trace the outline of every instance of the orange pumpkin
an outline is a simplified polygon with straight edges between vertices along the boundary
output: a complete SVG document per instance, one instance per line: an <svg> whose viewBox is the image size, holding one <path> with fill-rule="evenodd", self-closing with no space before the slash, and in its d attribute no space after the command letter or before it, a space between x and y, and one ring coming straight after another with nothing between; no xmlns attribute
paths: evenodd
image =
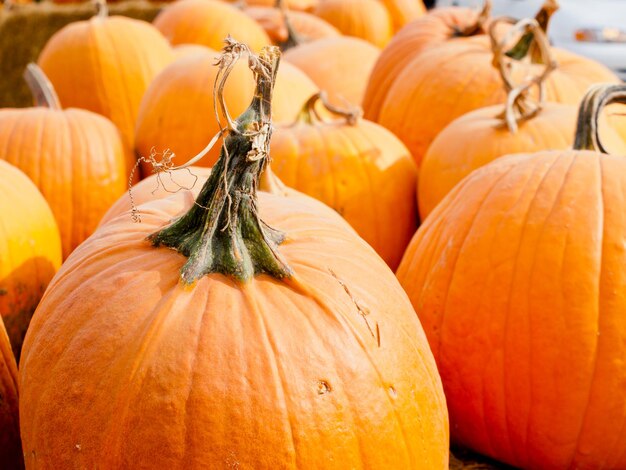
<svg viewBox="0 0 626 470"><path fill-rule="evenodd" d="M494 54L487 36L479 36L426 49L404 68L392 85L382 105L378 122L396 134L408 147L419 166L429 146L440 131L456 118L475 109L504 102L506 96L499 73L492 65ZM619 82L618 78L607 68L591 60L566 51L553 48L552 52L559 66L546 80L546 100L569 104L577 104L589 86L597 82ZM527 67L525 62L511 61L511 67L523 73Z"/></svg>
<svg viewBox="0 0 626 470"><path fill-rule="evenodd" d="M337 28L343 35L358 37L382 48L388 43L393 35L393 21L385 5L378 0L322 0L314 10L315 14Z"/></svg>
<svg viewBox="0 0 626 470"><path fill-rule="evenodd" d="M18 391L18 375L16 362L1 316L0 319L0 397L3 397L0 401L0 461L4 470L19 470L24 468L19 426Z"/></svg>
<svg viewBox="0 0 626 470"><path fill-rule="evenodd" d="M366 119L378 121L381 106L385 100L389 90L403 69L420 53L430 47L451 41L484 33L484 25L489 17L489 2L481 13L471 9L454 7L434 9L422 17L408 25L395 35L389 44L384 48L371 72L364 97L363 102L364 115Z"/></svg>
<svg viewBox="0 0 626 470"><path fill-rule="evenodd" d="M137 121L137 154L147 158L154 148L158 153L169 149L176 154L175 163L182 164L200 152L220 130L214 116L213 86L218 69L214 64L218 54L208 50L204 54L198 53L178 60L165 69L153 82L144 96ZM318 90L315 85L303 72L288 64L284 64L279 71L273 105L273 117L276 122L291 122L311 94ZM236 115L244 111L252 97L253 87L253 76L242 62L235 66L224 91L224 100L231 114ZM216 144L200 165L212 166L219 156L220 146ZM152 173L152 166L144 161L141 168L144 176Z"/></svg>
<svg viewBox="0 0 626 470"><path fill-rule="evenodd" d="M426 13L426 9L422 0L382 0L392 18L394 32L397 32L407 24L421 17Z"/></svg>
<svg viewBox="0 0 626 470"><path fill-rule="evenodd" d="M626 183L626 158L583 149L595 141L588 115L597 117L598 103L617 94L626 100L626 87L622 85L599 97L591 112L584 111L574 150L548 151L503 157L473 172L442 200L414 236L397 273L425 328L444 383L454 441L516 467L537 469L576 468L626 468L626 434L622 425L626 417L626 368L625 317L626 253L623 242L626 236L623 202Z"/></svg>
<svg viewBox="0 0 626 470"><path fill-rule="evenodd" d="M322 19L305 12L291 11L287 13L288 20L285 19L284 13L278 8L260 7L248 7L243 11L260 24L271 39L274 44L279 45L284 49L300 43L328 37L336 37L342 35L337 29ZM291 35L286 20L292 28Z"/></svg>
<svg viewBox="0 0 626 470"><path fill-rule="evenodd" d="M110 119L122 133L128 150L132 149L134 142L134 128L140 101L150 82L163 68L173 60L173 53L167 42L155 28L145 22L124 17L98 15L89 20L71 23L54 34L46 44L39 57L38 63L55 87L63 107L76 107L96 112Z"/></svg>
<svg viewBox="0 0 626 470"><path fill-rule="evenodd" d="M410 154L401 142L387 130L376 124L356 117L354 113L346 113L341 118L325 121L316 117L313 107L319 98L319 93L309 101L295 123L290 126L281 126L274 131L271 145L272 167L279 178L287 185L314 197L330 206L346 219L361 237L373 247L393 270L397 267L404 251L417 227L415 198L417 173Z"/></svg>
<svg viewBox="0 0 626 470"><path fill-rule="evenodd" d="M97 226L98 222L107 209L125 190L128 183L124 147L120 133L112 123L100 115L81 109L61 109L51 86L37 66L31 63L29 70L29 81L35 95L40 97L39 107L22 109L0 109L0 148L4 149L0 157L24 171L40 190L50 205L60 230L64 257L89 236ZM46 97L42 93L43 89L49 92Z"/></svg>
<svg viewBox="0 0 626 470"><path fill-rule="evenodd" d="M0 312L12 344L15 355L19 358L22 342L32 315L46 287L61 264L61 244L58 227L48 204L35 186L22 171L4 161L0 160L0 244Z"/></svg>
<svg viewBox="0 0 626 470"><path fill-rule="evenodd" d="M301 45L288 50L285 54L285 59L305 72L321 90L328 92L330 100L334 105L345 107L346 103L354 105L360 105L365 91L369 74L380 53L380 49L361 39L341 36L322 39Z"/></svg>
<svg viewBox="0 0 626 470"><path fill-rule="evenodd" d="M193 55L197 53L206 53L207 51L214 52L214 50L205 46L200 45L196 44L183 44L173 47L174 59L176 60L186 56Z"/></svg>
<svg viewBox="0 0 626 470"><path fill-rule="evenodd" d="M326 218L291 199L254 191L258 177L267 162L271 87L278 60L278 50L264 51L255 66L265 66L251 107L235 121L236 127L228 137L229 159L224 152L195 202L187 192L144 205L143 223L135 224L120 216L104 226L70 257L47 292L28 335L20 370L22 435L27 466L130 468L138 462L147 467L202 468L237 466L242 468L269 469L411 468L417 465L436 470L448 468L447 415L441 386L427 343L411 305L391 272L373 250L335 218ZM191 251L178 244L183 237L190 243Z"/></svg>
<svg viewBox="0 0 626 470"><path fill-rule="evenodd" d="M158 30L174 45L189 43L204 45L219 51L223 45L223 38L228 35L239 41L244 43L254 50L258 50L271 42L260 25L235 7L219 0L180 0L165 7L155 19L153 23Z"/></svg>

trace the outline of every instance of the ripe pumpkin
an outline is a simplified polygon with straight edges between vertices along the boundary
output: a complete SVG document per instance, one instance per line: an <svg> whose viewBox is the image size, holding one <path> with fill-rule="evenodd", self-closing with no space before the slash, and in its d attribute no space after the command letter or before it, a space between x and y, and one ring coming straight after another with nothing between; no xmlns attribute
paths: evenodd
<svg viewBox="0 0 626 470"><path fill-rule="evenodd" d="M0 148L4 149L0 157L24 171L39 189L50 205L60 230L64 258L93 232L102 216L108 208L126 190L128 178L123 141L117 128L107 119L95 113L80 109L61 109L53 89L40 69L32 63L27 71L34 96L40 97L39 106L33 108L0 110ZM44 90L50 93L44 95Z"/></svg>
<svg viewBox="0 0 626 470"><path fill-rule="evenodd" d="M384 4L377 0L322 0L314 10L315 14L337 28L342 34L363 39L381 48L388 43L393 35L393 22L391 16Z"/></svg>
<svg viewBox="0 0 626 470"><path fill-rule="evenodd" d="M0 318L0 397L3 397L0 401L0 461L4 470L19 470L24 468L19 426L18 389L18 377L16 361L1 317Z"/></svg>
<svg viewBox="0 0 626 470"><path fill-rule="evenodd" d="M378 122L396 134L408 147L419 166L429 146L440 131L456 118L475 109L504 102L506 96L499 73L492 65L494 54L487 36L479 36L426 49L399 73L382 104ZM591 60L563 50L551 48L559 67L546 79L546 101L577 105L590 85L597 82L619 82L618 78L604 66ZM518 64L519 69L526 68L525 64Z"/></svg>
<svg viewBox="0 0 626 470"><path fill-rule="evenodd" d="M380 53L380 49L361 39L344 36L327 38L304 44L288 50L284 56L287 61L301 69L315 82L319 89L327 92L332 104L345 107L346 102L353 105L360 105L367 85L367 79Z"/></svg>
<svg viewBox="0 0 626 470"><path fill-rule="evenodd" d="M19 358L23 338L33 313L44 291L61 264L61 244L58 227L48 204L36 187L22 171L4 161L0 160L0 240L0 311L15 354Z"/></svg>
<svg viewBox="0 0 626 470"><path fill-rule="evenodd" d="M426 9L422 0L382 0L382 1L391 15L394 32L397 32L407 24L419 18L426 13Z"/></svg>
<svg viewBox="0 0 626 470"><path fill-rule="evenodd" d="M110 119L119 129L130 152L134 144L134 128L140 101L148 85L157 74L174 59L173 53L168 43L155 28L146 22L118 16L109 17L98 15L88 20L71 23L54 34L46 44L39 57L38 63L55 87L63 107L81 108L98 113Z"/></svg>
<svg viewBox="0 0 626 470"><path fill-rule="evenodd" d="M381 106L385 100L389 90L403 69L420 53L430 47L451 41L484 33L484 25L489 20L490 3L486 2L486 8L481 13L472 9L454 7L444 8L436 8L417 20L412 22L395 35L391 41L382 51L371 72L364 97L363 102L364 115L366 119L378 121Z"/></svg>
<svg viewBox="0 0 626 470"><path fill-rule="evenodd" d="M626 183L626 157L585 150L598 140L593 131L602 100L626 99L626 86L620 85L594 96L595 105L585 106L579 126L574 150L547 151L503 157L471 173L445 197L420 228L408 248L397 274L422 321L441 374L449 408L454 441L519 468L545 469L568 468L626 468L626 434L622 425L626 417L626 397L622 391L626 381L624 299L626 255L623 243L626 236L623 202Z"/></svg>
<svg viewBox="0 0 626 470"><path fill-rule="evenodd" d="M182 164L200 152L220 130L214 116L213 88L218 68L214 65L218 53L207 51L177 60L156 77L143 98L137 122L137 154L147 158L154 147L159 153L169 149L176 154L175 163ZM303 72L288 64L284 64L279 71L273 105L273 116L276 122L291 122L311 94L317 92L317 87ZM225 87L224 98L231 115L236 115L244 111L253 95L253 76L244 64L236 64ZM203 166L212 166L219 156L220 148L217 144L199 164ZM152 171L152 165L142 162L143 176L149 175Z"/></svg>
<svg viewBox="0 0 626 470"><path fill-rule="evenodd" d="M417 227L416 206L415 200L417 176L416 167L406 147L391 133L377 124L361 119L350 113L327 121L317 118L313 110L321 95L317 94L308 102L297 120L291 126L280 126L274 131L271 145L272 167L279 178L287 185L318 199L334 209L347 220L360 236L371 245L393 270L397 268L403 253Z"/></svg>
<svg viewBox="0 0 626 470"><path fill-rule="evenodd" d="M295 38L290 36L283 12L279 8L259 7L248 7L243 11L249 16L259 23L271 39L273 43L280 46L284 49L300 43L328 37L336 37L342 35L336 28L317 16L304 12L292 11L288 12L288 20L292 29L292 34L295 33Z"/></svg>
<svg viewBox="0 0 626 470"><path fill-rule="evenodd" d="M259 174L266 164L269 132L269 110L272 83L278 60L277 48L271 48L256 62L267 65L251 107L236 120L237 129L228 136L229 160L223 154L195 203L186 193L146 204L143 224L134 224L120 217L105 225L70 257L49 289L37 313L27 340L20 372L22 435L27 465L128 468L139 462L147 467L202 468L235 466L260 469L365 468L426 468L439 470L448 469L447 414L439 379L416 315L394 276L375 253L338 220L324 217L291 199L254 191ZM191 252L180 246L181 236L196 246ZM206 226L213 240L196 238ZM171 220L177 216L187 229ZM265 226L259 215L274 227Z"/></svg>
<svg viewBox="0 0 626 470"><path fill-rule="evenodd" d="M182 57L184 57L198 53L205 53L208 51L216 52L214 50L205 46L200 45L196 44L183 44L173 47L174 59L176 60Z"/></svg>
<svg viewBox="0 0 626 470"><path fill-rule="evenodd" d="M156 28L174 45L189 43L204 45L219 51L223 45L223 38L228 35L239 41L244 43L254 50L259 50L264 46L270 44L270 40L261 26L238 9L224 2L216 0L180 0L167 6L158 14L153 23Z"/></svg>

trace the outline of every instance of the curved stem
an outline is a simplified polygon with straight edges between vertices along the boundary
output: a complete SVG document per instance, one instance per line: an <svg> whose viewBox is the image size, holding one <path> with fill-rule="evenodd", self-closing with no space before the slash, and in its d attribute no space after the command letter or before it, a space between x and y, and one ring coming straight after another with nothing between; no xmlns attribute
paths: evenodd
<svg viewBox="0 0 626 470"><path fill-rule="evenodd" d="M107 6L106 0L94 0L94 3L96 7L96 17L101 18L107 18L109 15L108 4Z"/></svg>
<svg viewBox="0 0 626 470"><path fill-rule="evenodd" d="M521 37L517 43L509 50L505 54L509 57L518 60L520 60L529 55L532 63L542 63L542 56L540 52L537 48L537 44L534 40L534 31L529 31ZM552 16L559 8L558 0L546 0L534 18L538 24L542 32L547 35L550 20Z"/></svg>
<svg viewBox="0 0 626 470"><path fill-rule="evenodd" d="M258 216L256 192L259 185L259 177L267 165L271 132L271 98L280 56L279 48L268 45L258 56L250 55L250 61L257 83L254 97L248 109L234 121L235 127L229 130L219 159L191 209L184 215L167 227L151 235L148 239L156 246L166 246L176 250L189 258L181 271L181 280L186 284L192 284L203 276L210 273L221 273L244 283L256 274L265 273L279 279L290 277L293 272L281 258L276 246L285 239L284 234L269 227Z"/></svg>
<svg viewBox="0 0 626 470"><path fill-rule="evenodd" d="M283 41L279 42L278 45L282 52L292 48L297 46L305 42L301 36L294 29L288 14L288 9L284 1L285 0L276 0L275 8L279 9L281 13L284 24L287 31L287 38Z"/></svg>
<svg viewBox="0 0 626 470"><path fill-rule="evenodd" d="M54 110L58 110L62 109L58 96L52 84L45 74L37 64L31 62L27 66L24 72L23 76L30 90L35 102L36 106L49 108Z"/></svg>
<svg viewBox="0 0 626 470"><path fill-rule="evenodd" d="M601 114L605 107L613 103L626 104L626 84L595 84L587 92L584 97L579 108L575 140L573 148L577 150L591 150L603 153L609 153L604 147L601 142L599 132L599 121Z"/></svg>
<svg viewBox="0 0 626 470"><path fill-rule="evenodd" d="M316 122L325 122L316 109L317 102L321 102L324 108L331 113L344 118L349 125L355 125L362 116L363 112L361 108L357 106L349 108L341 108L330 103L326 91L323 91L316 93L309 98L296 118L296 122L303 122L308 124L312 124Z"/></svg>
<svg viewBox="0 0 626 470"><path fill-rule="evenodd" d="M476 22L463 29L457 31L456 34L457 37L468 37L484 33L485 31L485 25L487 21L491 16L492 4L492 0L484 0L483 6L481 10L478 15Z"/></svg>

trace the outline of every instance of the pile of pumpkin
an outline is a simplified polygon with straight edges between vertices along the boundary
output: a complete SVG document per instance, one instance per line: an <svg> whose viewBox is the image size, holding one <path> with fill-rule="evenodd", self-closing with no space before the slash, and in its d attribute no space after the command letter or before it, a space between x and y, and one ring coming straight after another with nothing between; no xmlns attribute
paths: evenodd
<svg viewBox="0 0 626 470"><path fill-rule="evenodd" d="M25 74L37 107L0 110L0 377L0 460L2 468L279 468L448 469L450 442L515 467L531 469L626 469L626 459L626 274L626 123L619 106L626 101L626 87L604 66L549 45L545 33L557 3L548 0L535 18L515 22L490 17L488 0L482 11L446 7L426 13L420 0L295 0L232 5L218 0L179 0L162 10L153 24L109 15L103 3L92 20L73 23L55 34Z"/></svg>

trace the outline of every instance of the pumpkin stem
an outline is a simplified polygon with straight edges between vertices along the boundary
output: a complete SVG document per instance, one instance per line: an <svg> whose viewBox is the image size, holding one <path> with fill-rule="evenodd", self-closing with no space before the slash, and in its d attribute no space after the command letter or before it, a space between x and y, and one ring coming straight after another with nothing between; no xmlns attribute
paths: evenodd
<svg viewBox="0 0 626 470"><path fill-rule="evenodd" d="M268 164L271 129L271 99L280 57L280 50L273 45L264 48L258 56L248 52L250 66L255 75L256 83L255 95L248 109L235 120L224 141L220 157L191 209L170 225L148 237L154 246L169 246L189 258L181 271L181 280L186 284L192 284L203 276L210 273L222 273L243 283L259 273L266 273L278 279L290 277L293 272L280 257L276 247L286 238L284 234L267 226L258 216L256 192L258 188L260 175ZM245 48L231 39L224 49L220 65L231 68L233 48Z"/></svg>
<svg viewBox="0 0 626 470"><path fill-rule="evenodd" d="M294 29L288 14L288 8L283 0L277 0L275 6L281 12L285 27L287 31L287 38L283 41L279 42L278 45L280 47L281 51L285 51L289 49L297 46L305 42L304 38L301 37Z"/></svg>
<svg viewBox="0 0 626 470"><path fill-rule="evenodd" d="M482 8L477 17L476 22L470 25L463 29L457 29L455 33L455 37L468 37L477 35L485 33L485 25L489 19L491 15L492 7L492 0L485 0Z"/></svg>
<svg viewBox="0 0 626 470"><path fill-rule="evenodd" d="M96 17L101 18L107 18L109 15L109 11L108 6L106 2L106 0L94 0L94 2L96 9Z"/></svg>
<svg viewBox="0 0 626 470"><path fill-rule="evenodd" d="M544 58L537 46L537 41L534 40L534 32L530 31L521 37L515 45L504 54L513 59L520 60L528 56L531 58L531 62L542 64ZM559 8L558 0L546 0L534 18L544 35L547 35L550 20L552 16Z"/></svg>
<svg viewBox="0 0 626 470"><path fill-rule="evenodd" d="M309 124L312 124L316 122L327 122L319 113L316 108L318 102L322 104L325 110L331 113L344 118L349 125L355 125L362 116L363 112L361 108L357 106L352 106L345 109L332 104L329 102L327 94L325 91L320 91L309 98L296 118L296 122L301 122Z"/></svg>
<svg viewBox="0 0 626 470"><path fill-rule="evenodd" d="M531 119L541 111L545 98L545 81L552 71L557 68L557 63L553 57L549 42L546 35L536 19L523 19L510 28L501 40L497 40L496 30L500 21L508 21L507 17L493 21L489 31L494 55L493 64L499 71L507 94L505 109L500 118L504 120L511 133L516 133L520 121ZM535 75L527 74L521 83L516 83L513 76L514 66L519 60L511 58L505 51L512 40L520 35L525 36L530 36L533 46L541 56L541 62L544 66L540 73ZM533 98L531 93L533 88L538 88L538 99Z"/></svg>
<svg viewBox="0 0 626 470"><path fill-rule="evenodd" d="M578 111L577 126L573 148L577 150L591 150L603 153L609 153L601 143L599 132L599 119L605 107L613 103L617 103L626 104L626 84L595 84L590 87L583 98Z"/></svg>
<svg viewBox="0 0 626 470"><path fill-rule="evenodd" d="M36 106L42 107L46 107L53 110L61 110L62 108L57 94L53 86L41 68L36 64L31 62L27 66L24 72L23 76L31 92Z"/></svg>

